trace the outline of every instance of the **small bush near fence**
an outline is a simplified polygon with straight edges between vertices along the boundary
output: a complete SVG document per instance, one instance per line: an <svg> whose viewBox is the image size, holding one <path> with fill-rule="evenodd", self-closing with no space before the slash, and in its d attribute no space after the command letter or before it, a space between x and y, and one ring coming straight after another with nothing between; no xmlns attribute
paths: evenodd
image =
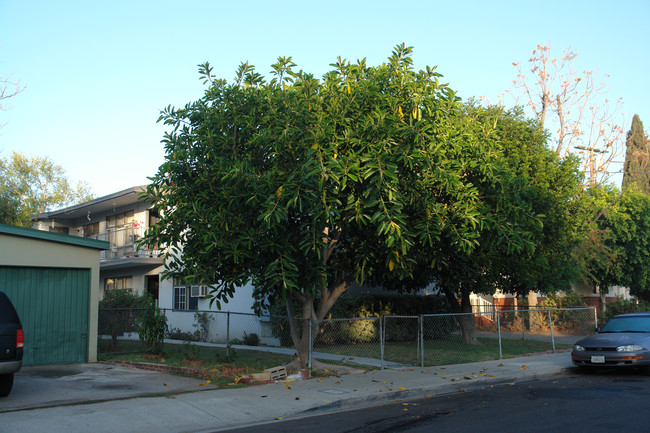
<svg viewBox="0 0 650 433"><path fill-rule="evenodd" d="M358 320L336 321L335 319L353 318L358 319L367 319L390 315L397 316L414 316L424 314L446 313L450 310L445 296L435 295L422 296L414 295L402 295L398 296L378 295L344 296L335 304L328 315L327 320L322 321L316 343L323 345L331 345L352 343L356 344L377 341L379 337L378 320ZM271 308L272 317L271 322L273 336L280 339L282 346L292 347L289 321L286 317L286 306L282 303L278 303ZM408 321L400 324L393 322L387 323L386 336L390 341L402 341L413 338L418 333L418 326L417 322ZM426 331L426 338L441 338L449 334L450 328L440 327ZM294 306L294 311L300 311L297 302Z"/></svg>
<svg viewBox="0 0 650 433"><path fill-rule="evenodd" d="M606 311L602 313L600 322L604 325L608 320L617 315L620 314L635 312L641 312L650 311L650 303L645 301L632 299L628 300L624 299L621 295L613 300L609 301L606 305Z"/></svg>

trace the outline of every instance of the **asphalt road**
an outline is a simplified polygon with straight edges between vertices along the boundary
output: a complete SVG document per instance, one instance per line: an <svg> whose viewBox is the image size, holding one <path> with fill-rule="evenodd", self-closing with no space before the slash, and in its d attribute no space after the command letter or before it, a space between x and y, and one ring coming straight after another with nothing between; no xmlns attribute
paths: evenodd
<svg viewBox="0 0 650 433"><path fill-rule="evenodd" d="M375 406L358 410L305 417L300 419L280 420L272 423L227 431L232 432L326 432L330 433L395 432L442 432L523 433L571 431L602 433L638 431L648 431L650 423L650 374L637 371L603 371L593 374L587 374L572 370L567 374L553 379L510 384L478 391L457 393L444 396L425 398Z"/></svg>

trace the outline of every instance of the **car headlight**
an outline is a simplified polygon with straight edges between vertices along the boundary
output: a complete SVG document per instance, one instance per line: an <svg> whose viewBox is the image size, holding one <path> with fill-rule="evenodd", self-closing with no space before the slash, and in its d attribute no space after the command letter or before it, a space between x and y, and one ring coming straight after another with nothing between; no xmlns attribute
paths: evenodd
<svg viewBox="0 0 650 433"><path fill-rule="evenodd" d="M573 347L573 351L576 352L586 351L585 350L585 348L583 346L575 344Z"/></svg>
<svg viewBox="0 0 650 433"><path fill-rule="evenodd" d="M623 345L616 348L617 352L632 352L639 351L644 349L642 346L638 345Z"/></svg>

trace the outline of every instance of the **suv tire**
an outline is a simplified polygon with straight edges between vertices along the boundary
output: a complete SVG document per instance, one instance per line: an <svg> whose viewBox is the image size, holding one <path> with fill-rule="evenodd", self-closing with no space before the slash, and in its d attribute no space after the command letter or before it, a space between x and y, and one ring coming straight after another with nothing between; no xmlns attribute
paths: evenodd
<svg viewBox="0 0 650 433"><path fill-rule="evenodd" d="M0 375L0 397L3 397L8 396L12 389L14 380L14 373L8 373L10 374L6 374Z"/></svg>

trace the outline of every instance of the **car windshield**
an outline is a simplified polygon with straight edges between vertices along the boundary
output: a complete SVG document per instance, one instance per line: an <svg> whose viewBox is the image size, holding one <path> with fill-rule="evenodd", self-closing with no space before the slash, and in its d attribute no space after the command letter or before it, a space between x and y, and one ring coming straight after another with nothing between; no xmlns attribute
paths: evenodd
<svg viewBox="0 0 650 433"><path fill-rule="evenodd" d="M601 330L601 332L650 332L650 316L629 316L627 317L616 317L611 319Z"/></svg>

